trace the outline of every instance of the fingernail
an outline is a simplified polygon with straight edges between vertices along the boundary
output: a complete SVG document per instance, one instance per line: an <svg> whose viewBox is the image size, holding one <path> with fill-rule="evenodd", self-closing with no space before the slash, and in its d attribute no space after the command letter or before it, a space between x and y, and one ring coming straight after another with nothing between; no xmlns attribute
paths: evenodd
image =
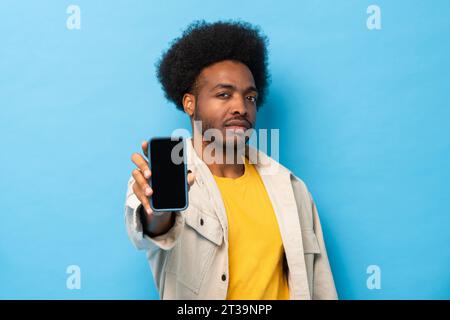
<svg viewBox="0 0 450 320"><path fill-rule="evenodd" d="M145 170L144 172L144 176L147 178L151 177L150 176L150 171L149 170Z"/></svg>
<svg viewBox="0 0 450 320"><path fill-rule="evenodd" d="M146 193L146 195L150 195L151 193L151 191L150 187L147 187L145 191Z"/></svg>
<svg viewBox="0 0 450 320"><path fill-rule="evenodd" d="M151 210L152 209L148 208L146 210L148 214L151 214Z"/></svg>

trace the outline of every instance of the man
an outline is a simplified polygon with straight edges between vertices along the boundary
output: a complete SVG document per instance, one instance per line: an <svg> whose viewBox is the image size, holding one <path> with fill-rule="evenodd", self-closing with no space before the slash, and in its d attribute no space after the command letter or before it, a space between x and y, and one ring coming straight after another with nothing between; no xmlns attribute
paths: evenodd
<svg viewBox="0 0 450 320"><path fill-rule="evenodd" d="M336 299L337 295L326 251L316 206L305 184L272 158L248 145L248 133L255 127L257 110L263 104L268 83L266 39L257 28L242 22L221 22L213 23L197 22L190 25L180 38L176 39L168 51L164 53L158 65L158 76L167 98L190 117L194 136L187 140L189 206L185 211L154 214L148 203L153 191L146 182L151 174L145 157L134 152L131 159L137 166L129 180L125 212L128 233L135 246L146 252L161 299ZM209 129L221 133L213 139L206 138ZM226 152L233 150L231 161L225 161ZM143 142L142 148L146 157L147 142ZM210 146L214 146L211 153L206 152ZM254 162L251 154L256 155Z"/></svg>

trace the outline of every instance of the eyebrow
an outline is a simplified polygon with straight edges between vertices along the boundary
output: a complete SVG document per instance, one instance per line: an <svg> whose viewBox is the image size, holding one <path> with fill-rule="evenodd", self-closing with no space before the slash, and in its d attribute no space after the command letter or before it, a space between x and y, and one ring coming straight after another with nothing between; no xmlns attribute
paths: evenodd
<svg viewBox="0 0 450 320"><path fill-rule="evenodd" d="M218 88L227 89L236 90L236 87L234 85L225 83L219 83L210 90L212 91ZM253 91L257 93L258 93L258 91L254 86L250 86L244 90L246 91L244 92L249 92Z"/></svg>

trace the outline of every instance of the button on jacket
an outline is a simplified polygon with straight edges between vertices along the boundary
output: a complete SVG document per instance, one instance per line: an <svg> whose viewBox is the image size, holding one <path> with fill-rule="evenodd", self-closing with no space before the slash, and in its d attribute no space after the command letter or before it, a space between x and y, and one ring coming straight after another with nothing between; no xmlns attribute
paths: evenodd
<svg viewBox="0 0 450 320"><path fill-rule="evenodd" d="M228 281L228 231L227 216L220 192L212 174L207 166L198 156L192 144L192 138L187 138L186 143L187 166L195 175L196 179L189 191L189 205L187 209L176 213L175 222L172 228L162 236L150 237L144 233L139 214L141 204L132 190L133 178L129 178L125 207L125 218L128 234L132 242L138 249L145 250L159 294L161 299L225 299L227 295ZM338 299L328 259L317 209L311 195L304 182L276 161L261 151L247 145L246 154L260 175L273 206L280 230L288 269L288 282L291 299Z"/></svg>

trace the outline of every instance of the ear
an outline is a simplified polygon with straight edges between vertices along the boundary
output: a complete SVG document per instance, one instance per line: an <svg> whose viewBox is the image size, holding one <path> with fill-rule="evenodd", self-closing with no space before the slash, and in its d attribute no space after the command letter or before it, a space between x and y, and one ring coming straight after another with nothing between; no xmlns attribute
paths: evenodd
<svg viewBox="0 0 450 320"><path fill-rule="evenodd" d="M192 94L190 93L185 93L182 100L184 110L191 118L194 113L195 107L195 101L196 97Z"/></svg>

